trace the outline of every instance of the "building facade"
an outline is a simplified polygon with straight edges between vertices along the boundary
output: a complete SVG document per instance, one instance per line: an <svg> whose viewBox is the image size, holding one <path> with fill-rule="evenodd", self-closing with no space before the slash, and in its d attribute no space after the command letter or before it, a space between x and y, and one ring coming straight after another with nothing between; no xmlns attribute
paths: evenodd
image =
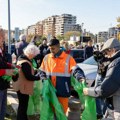
<svg viewBox="0 0 120 120"><path fill-rule="evenodd" d="M27 31L27 35L35 35L36 33L36 25L30 25L32 26L28 26Z"/></svg>
<svg viewBox="0 0 120 120"><path fill-rule="evenodd" d="M59 35L63 35L67 32L73 30L71 29L75 28L76 22L76 16L74 16L70 14L63 14L59 16L56 16L55 30L55 34L56 36Z"/></svg>
<svg viewBox="0 0 120 120"><path fill-rule="evenodd" d="M43 34L43 25L42 21L40 21L36 23L36 34L42 36Z"/></svg>
<svg viewBox="0 0 120 120"><path fill-rule="evenodd" d="M108 33L109 31L109 38L116 37L114 38L118 38L118 37L120 33L120 28L118 27L111 27L113 28L109 28Z"/></svg>
<svg viewBox="0 0 120 120"><path fill-rule="evenodd" d="M43 20L43 35L46 36L50 35L55 36L55 28L56 16L53 16L49 17L47 19Z"/></svg>
<svg viewBox="0 0 120 120"><path fill-rule="evenodd" d="M108 32L106 31L101 31L103 32L99 32L97 36L97 41L98 43L105 42L108 38Z"/></svg>
<svg viewBox="0 0 120 120"><path fill-rule="evenodd" d="M27 29L27 33L28 35L33 34L43 35L47 37L50 36L64 35L66 32L71 31L79 31L80 33L81 29L81 26L77 24L76 23L76 16L74 16L70 14L64 14L60 15L55 15L47 18L43 20L38 22L34 25L29 26Z"/></svg>

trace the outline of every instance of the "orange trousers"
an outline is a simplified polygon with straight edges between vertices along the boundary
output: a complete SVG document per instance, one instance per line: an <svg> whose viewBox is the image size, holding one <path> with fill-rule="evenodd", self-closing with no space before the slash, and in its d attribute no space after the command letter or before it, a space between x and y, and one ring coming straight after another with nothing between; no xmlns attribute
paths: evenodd
<svg viewBox="0 0 120 120"><path fill-rule="evenodd" d="M68 107L68 100L70 99L62 97L58 97L58 99L62 106L65 114L66 114Z"/></svg>

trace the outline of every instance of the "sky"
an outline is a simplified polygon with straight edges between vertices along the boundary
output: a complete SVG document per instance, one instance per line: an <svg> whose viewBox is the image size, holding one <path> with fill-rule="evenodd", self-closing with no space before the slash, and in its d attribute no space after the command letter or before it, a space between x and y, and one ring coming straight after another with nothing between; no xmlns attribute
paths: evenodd
<svg viewBox="0 0 120 120"><path fill-rule="evenodd" d="M44 19L53 15L60 15L65 13L68 14L72 14L72 15L77 17L77 24L81 24L84 23L83 25L83 29L87 29L86 30L95 34L96 34L101 31L106 31L109 29L107 28L113 27L117 25L117 21L116 19L119 15L120 17L120 0L10 0L11 18L11 29L15 29L15 27L19 27L20 29L24 29L31 25L35 24L36 23L41 20L45 20ZM0 0L0 26L5 29L8 29L8 0Z"/></svg>

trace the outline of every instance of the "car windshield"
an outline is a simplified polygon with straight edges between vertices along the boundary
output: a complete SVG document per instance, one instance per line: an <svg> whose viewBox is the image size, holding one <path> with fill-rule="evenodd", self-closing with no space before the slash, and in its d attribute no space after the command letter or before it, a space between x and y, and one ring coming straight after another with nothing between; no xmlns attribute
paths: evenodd
<svg viewBox="0 0 120 120"><path fill-rule="evenodd" d="M85 64L93 65L97 65L97 63L92 55L91 57L87 59L84 61L82 62Z"/></svg>

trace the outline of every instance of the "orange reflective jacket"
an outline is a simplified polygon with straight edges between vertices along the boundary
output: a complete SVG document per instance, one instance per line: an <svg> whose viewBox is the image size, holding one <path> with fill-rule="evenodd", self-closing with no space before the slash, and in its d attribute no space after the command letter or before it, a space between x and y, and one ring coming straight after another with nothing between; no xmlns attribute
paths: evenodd
<svg viewBox="0 0 120 120"><path fill-rule="evenodd" d="M70 75L72 71L72 69L75 65L76 67L76 63L74 59L72 59L74 58L64 52L62 52L60 56L56 58L55 58L51 53L45 56L41 65L40 69L46 73L47 77L51 79L52 83L56 89L57 91L57 93L56 93L58 97L69 97L70 95L70 85L71 87L70 80Z"/></svg>

